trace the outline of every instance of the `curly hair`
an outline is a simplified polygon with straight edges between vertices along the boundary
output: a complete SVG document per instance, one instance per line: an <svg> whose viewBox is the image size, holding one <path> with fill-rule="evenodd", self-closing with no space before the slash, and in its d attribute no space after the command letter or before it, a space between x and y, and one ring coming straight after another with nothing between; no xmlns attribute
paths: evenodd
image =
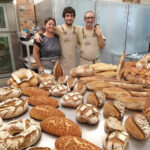
<svg viewBox="0 0 150 150"><path fill-rule="evenodd" d="M65 18L65 14L68 13L73 14L75 18L76 15L75 10L75 9L71 7L65 7L62 14L62 17Z"/></svg>

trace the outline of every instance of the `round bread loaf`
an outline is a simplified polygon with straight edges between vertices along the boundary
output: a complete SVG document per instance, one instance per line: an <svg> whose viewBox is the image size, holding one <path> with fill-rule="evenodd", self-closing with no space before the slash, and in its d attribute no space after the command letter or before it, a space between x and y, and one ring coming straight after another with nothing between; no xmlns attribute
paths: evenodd
<svg viewBox="0 0 150 150"><path fill-rule="evenodd" d="M25 112L28 108L28 104L27 100L25 100L18 98L11 98L13 99L8 99L0 103L0 116L5 119L12 118L16 116L20 115Z"/></svg>
<svg viewBox="0 0 150 150"><path fill-rule="evenodd" d="M21 89L11 86L10 87L6 87L0 88L0 101L2 101L10 98L19 97L20 96L22 92Z"/></svg>
<svg viewBox="0 0 150 150"><path fill-rule="evenodd" d="M96 124L99 120L99 111L97 107L91 104L83 104L79 106L76 111L76 118L79 122L91 124Z"/></svg>
<svg viewBox="0 0 150 150"><path fill-rule="evenodd" d="M43 82L51 80L55 80L55 76L51 74L46 73L42 73L39 77L39 83L43 83Z"/></svg>
<svg viewBox="0 0 150 150"><path fill-rule="evenodd" d="M51 134L58 136L71 135L78 136L80 137L82 132L81 128L75 123L71 120L63 117L53 116L55 117L49 117L43 120L42 119L41 126L42 130L43 130Z"/></svg>
<svg viewBox="0 0 150 150"><path fill-rule="evenodd" d="M123 103L119 101L110 101L108 102L104 105L103 112L106 117L112 116L118 118L119 119L123 118L125 111L125 107Z"/></svg>
<svg viewBox="0 0 150 150"><path fill-rule="evenodd" d="M67 136L62 136L57 139L55 143L55 148L56 146L57 150L102 150L102 149L88 141L82 138L75 136L65 135Z"/></svg>
<svg viewBox="0 0 150 150"><path fill-rule="evenodd" d="M62 96L67 93L70 89L68 88L69 87L62 84L56 84L52 86L49 90L49 91L52 96L58 97Z"/></svg>
<svg viewBox="0 0 150 150"><path fill-rule="evenodd" d="M69 76L67 75L63 75L65 76L61 76L58 78L58 82L61 84L67 84L67 82L69 78Z"/></svg>
<svg viewBox="0 0 150 150"><path fill-rule="evenodd" d="M99 91L95 91L90 93L89 94L87 98L87 103L90 104L95 105L97 107L101 107L105 102L105 94L103 92Z"/></svg>
<svg viewBox="0 0 150 150"><path fill-rule="evenodd" d="M0 128L0 150L18 150L24 149L34 144L38 141L39 138L41 133L41 129L39 125L39 124L34 121L30 119L25 119L23 120L18 120L9 122L8 124ZM17 133L16 135L14 134Z"/></svg>
<svg viewBox="0 0 150 150"><path fill-rule="evenodd" d="M104 142L104 146L105 150L124 150L127 143L128 143L129 137L128 133L127 132L123 132L115 131L111 133L107 135L107 136Z"/></svg>
<svg viewBox="0 0 150 150"><path fill-rule="evenodd" d="M65 117L65 114L61 111L57 109L56 108L49 105L41 105L33 107L30 111L30 116L35 119L42 120L48 117L57 116L61 117Z"/></svg>
<svg viewBox="0 0 150 150"><path fill-rule="evenodd" d="M76 78L69 78L67 82L67 86L71 89L73 89L75 85L78 81L78 79Z"/></svg>
<svg viewBox="0 0 150 150"><path fill-rule="evenodd" d="M82 96L77 92L72 92L68 93L61 97L61 98L60 102L62 106L71 107L77 107L83 103L83 96Z"/></svg>
<svg viewBox="0 0 150 150"><path fill-rule="evenodd" d="M84 95L86 90L86 88L85 84L81 82L77 82L74 87L73 92L77 92L81 94L82 95Z"/></svg>
<svg viewBox="0 0 150 150"><path fill-rule="evenodd" d="M58 107L59 106L59 102L55 99L54 98L41 95L37 96L31 96L27 98L27 100L29 104L34 106L41 105L50 105L54 107Z"/></svg>
<svg viewBox="0 0 150 150"><path fill-rule="evenodd" d="M127 129L128 133L132 135L135 138L140 140L144 140L148 138L150 134L150 127L148 122L145 117L141 114L139 113L137 113L127 118L125 122L125 128Z"/></svg>

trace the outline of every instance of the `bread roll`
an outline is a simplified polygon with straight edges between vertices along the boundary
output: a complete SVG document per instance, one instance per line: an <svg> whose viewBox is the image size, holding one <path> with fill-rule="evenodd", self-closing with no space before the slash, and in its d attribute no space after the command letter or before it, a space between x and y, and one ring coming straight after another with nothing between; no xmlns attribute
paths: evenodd
<svg viewBox="0 0 150 150"><path fill-rule="evenodd" d="M82 96L77 92L72 92L68 93L61 97L61 98L60 102L62 106L71 107L77 107L83 103L83 96Z"/></svg>
<svg viewBox="0 0 150 150"><path fill-rule="evenodd" d="M57 150L82 150L80 149L85 150L103 150L97 146L86 140L76 136L66 135L67 136L62 136L57 139L55 143L55 148L56 146Z"/></svg>
<svg viewBox="0 0 150 150"><path fill-rule="evenodd" d="M125 108L133 110L142 110L144 107L147 100L146 98L142 97L137 97L127 96L123 96L116 99L117 100L118 100L122 102L125 106Z"/></svg>
<svg viewBox="0 0 150 150"><path fill-rule="evenodd" d="M58 78L58 82L61 84L67 84L67 82L69 78L69 76L67 75L63 75L65 76L61 76Z"/></svg>
<svg viewBox="0 0 150 150"><path fill-rule="evenodd" d="M54 66L53 69L53 73L57 80L60 76L64 75L63 74L63 70L59 62L60 61L56 61Z"/></svg>
<svg viewBox="0 0 150 150"><path fill-rule="evenodd" d="M104 88L103 87L102 92L105 94L106 98L117 100L116 99L122 96L130 96L130 92L127 91L118 87L110 87L108 88Z"/></svg>
<svg viewBox="0 0 150 150"><path fill-rule="evenodd" d="M65 114L61 111L57 109L56 108L49 105L41 105L33 107L30 111L30 116L35 119L42 120L48 117L57 116L61 117L65 117Z"/></svg>
<svg viewBox="0 0 150 150"><path fill-rule="evenodd" d="M99 121L99 111L97 107L91 104L83 104L79 106L76 111L76 119L80 122L82 123L95 124Z"/></svg>
<svg viewBox="0 0 150 150"><path fill-rule="evenodd" d="M55 80L53 79L49 79L51 80L44 81L39 84L39 88L46 89L44 90L49 90L52 86L56 84Z"/></svg>
<svg viewBox="0 0 150 150"><path fill-rule="evenodd" d="M67 86L71 89L73 89L78 80L77 78L69 78L67 82Z"/></svg>
<svg viewBox="0 0 150 150"><path fill-rule="evenodd" d="M86 88L85 84L81 82L77 82L74 87L73 92L77 92L82 95L84 95L86 90Z"/></svg>
<svg viewBox="0 0 150 150"><path fill-rule="evenodd" d="M58 84L60 83L54 85L49 89L49 93L50 92L52 96L58 97L62 96L68 92L69 91L71 90L68 88L69 87L62 84Z"/></svg>
<svg viewBox="0 0 150 150"><path fill-rule="evenodd" d="M22 93L21 89L14 87L9 86L11 87L6 87L0 88L0 101L2 101L10 98L19 97Z"/></svg>
<svg viewBox="0 0 150 150"><path fill-rule="evenodd" d="M150 134L150 128L149 124L147 120L142 114L138 113L135 114L129 117L125 120L125 128L127 129L128 133L132 135L135 138L140 140L144 140L148 138Z"/></svg>
<svg viewBox="0 0 150 150"><path fill-rule="evenodd" d="M103 92L99 91L95 91L90 93L89 94L87 98L87 103L90 104L95 105L97 107L101 107L105 102L105 94Z"/></svg>
<svg viewBox="0 0 150 150"><path fill-rule="evenodd" d="M145 103L144 110L143 108L142 114L145 116L149 123L150 123L150 101L149 100Z"/></svg>
<svg viewBox="0 0 150 150"><path fill-rule="evenodd" d="M103 112L106 117L112 116L118 118L119 119L123 118L125 110L125 107L123 103L119 101L110 101L108 102L104 105Z"/></svg>
<svg viewBox="0 0 150 150"><path fill-rule="evenodd" d="M49 92L44 90L37 87L26 87L28 88L23 88L22 90L22 94L28 96L35 96L33 95L38 96L36 95L40 96L38 95L42 96L40 95L44 96L48 96L51 94Z"/></svg>
<svg viewBox="0 0 150 150"><path fill-rule="evenodd" d="M69 119L62 117L58 117L54 116L56 117L49 117L43 120L42 120L41 124L41 128L45 131L51 134L58 136L71 135L78 136L80 137L82 132L81 128L75 123Z"/></svg>
<svg viewBox="0 0 150 150"><path fill-rule="evenodd" d="M105 150L124 150L126 146L127 142L128 144L129 136L127 132L123 132L115 131L107 135L106 140L105 138L104 146Z"/></svg>
<svg viewBox="0 0 150 150"><path fill-rule="evenodd" d="M55 99L51 97L44 96L40 95L42 96L31 96L27 98L27 100L29 104L34 106L41 105L50 105L54 107L58 107L59 106L59 102Z"/></svg>
<svg viewBox="0 0 150 150"><path fill-rule="evenodd" d="M111 117L111 116L107 118L105 122L105 126L103 127L105 127L105 131L106 133L110 133L114 131L126 131L126 130L121 121L120 122L117 118L113 117Z"/></svg>
<svg viewBox="0 0 150 150"><path fill-rule="evenodd" d="M51 74L46 73L42 73L39 77L39 82L42 83L46 81L53 80L55 80L55 76Z"/></svg>

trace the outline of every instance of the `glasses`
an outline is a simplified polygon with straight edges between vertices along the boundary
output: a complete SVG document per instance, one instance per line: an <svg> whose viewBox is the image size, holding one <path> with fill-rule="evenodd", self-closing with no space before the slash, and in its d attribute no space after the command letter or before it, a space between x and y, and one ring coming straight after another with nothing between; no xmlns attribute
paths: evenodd
<svg viewBox="0 0 150 150"><path fill-rule="evenodd" d="M96 18L94 17L85 17L85 19L90 20L91 18L91 20Z"/></svg>

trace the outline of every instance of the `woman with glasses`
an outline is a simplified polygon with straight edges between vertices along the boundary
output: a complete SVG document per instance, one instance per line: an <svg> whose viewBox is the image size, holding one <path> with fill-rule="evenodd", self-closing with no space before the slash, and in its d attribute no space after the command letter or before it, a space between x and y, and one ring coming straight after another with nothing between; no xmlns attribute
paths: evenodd
<svg viewBox="0 0 150 150"><path fill-rule="evenodd" d="M55 29L56 23L54 18L49 17L45 19L45 31L42 35L41 33L40 35L42 39L42 41L43 42L39 43L35 41L34 40L33 55L34 57L38 66L38 70L40 74L44 72L47 73L51 73L51 72L53 68L54 64L59 58L61 51L60 43L58 38L55 34Z"/></svg>

